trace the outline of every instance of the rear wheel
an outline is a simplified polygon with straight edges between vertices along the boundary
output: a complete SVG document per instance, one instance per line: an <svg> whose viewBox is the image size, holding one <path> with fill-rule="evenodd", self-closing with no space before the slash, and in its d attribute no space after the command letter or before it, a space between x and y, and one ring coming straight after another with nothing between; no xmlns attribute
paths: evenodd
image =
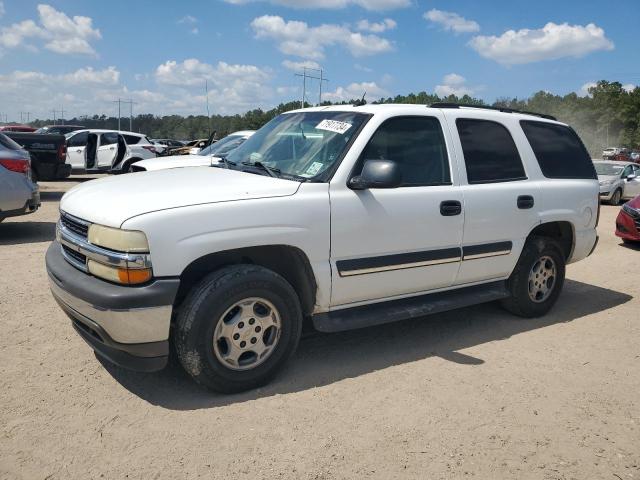
<svg viewBox="0 0 640 480"><path fill-rule="evenodd" d="M532 237L526 242L519 260L508 282L508 287L512 296L502 301L503 306L509 311L519 316L526 317L535 317L544 315L549 311L558 299L564 282L565 272L565 260L558 243L547 237Z"/></svg>
<svg viewBox="0 0 640 480"><path fill-rule="evenodd" d="M289 283L273 271L255 265L237 265L224 268L209 275L195 287L179 308L173 339L179 360L183 367L197 382L214 391L229 393L246 390L260 386L271 380L295 350L299 341L302 324L302 314L298 297Z"/></svg>

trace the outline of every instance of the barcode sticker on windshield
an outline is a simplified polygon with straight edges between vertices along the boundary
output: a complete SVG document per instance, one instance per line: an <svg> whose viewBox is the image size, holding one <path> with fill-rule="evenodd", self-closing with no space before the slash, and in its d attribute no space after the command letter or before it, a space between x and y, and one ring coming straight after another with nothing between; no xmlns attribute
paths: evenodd
<svg viewBox="0 0 640 480"><path fill-rule="evenodd" d="M325 119L318 124L315 128L317 129L329 131L341 134L341 135L348 131L353 125L345 122L333 120L329 120Z"/></svg>

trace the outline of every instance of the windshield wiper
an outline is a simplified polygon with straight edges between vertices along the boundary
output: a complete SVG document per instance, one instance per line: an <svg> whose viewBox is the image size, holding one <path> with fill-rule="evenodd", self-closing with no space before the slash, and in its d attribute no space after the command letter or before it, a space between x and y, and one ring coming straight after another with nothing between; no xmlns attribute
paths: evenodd
<svg viewBox="0 0 640 480"><path fill-rule="evenodd" d="M218 158L223 162L224 166L226 169L230 169L230 166L236 166L236 163L231 161L227 160L226 155L213 155L214 158ZM212 165L211 166L215 167L219 167L219 162L218 164Z"/></svg>
<svg viewBox="0 0 640 480"><path fill-rule="evenodd" d="M281 170L276 168L269 167L265 164L259 161L255 161L257 162L242 162L242 165L248 166L252 166L260 168L267 172L270 176L276 178L280 178L280 176Z"/></svg>

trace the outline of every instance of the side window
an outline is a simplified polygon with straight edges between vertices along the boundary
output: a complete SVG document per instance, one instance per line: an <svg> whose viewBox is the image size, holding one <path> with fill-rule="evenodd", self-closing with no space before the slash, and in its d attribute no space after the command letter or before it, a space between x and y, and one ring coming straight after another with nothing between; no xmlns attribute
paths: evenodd
<svg viewBox="0 0 640 480"><path fill-rule="evenodd" d="M105 133L101 134L100 139L100 146L102 146L116 144L118 140L118 136L116 133L108 132L110 133Z"/></svg>
<svg viewBox="0 0 640 480"><path fill-rule="evenodd" d="M520 124L533 150L542 172L546 178L596 179L596 174L590 156L577 134L569 127L546 122L522 120Z"/></svg>
<svg viewBox="0 0 640 480"><path fill-rule="evenodd" d="M633 169L631 165L628 165L623 171L621 178L625 178L633 173Z"/></svg>
<svg viewBox="0 0 640 480"><path fill-rule="evenodd" d="M445 142L440 122L436 117L416 116L414 117L399 117L390 119L384 122L374 134L365 148L360 159L360 170L365 160L381 159L392 160L399 164L402 174L403 186L422 186L451 184L449 165Z"/></svg>
<svg viewBox="0 0 640 480"><path fill-rule="evenodd" d="M89 132L82 132L77 134L70 137L68 141L68 146L71 147L85 147L87 143L88 133Z"/></svg>
<svg viewBox="0 0 640 480"><path fill-rule="evenodd" d="M524 169L523 164L512 136L504 125L493 121L459 118L456 123L462 146L467 173L468 183L474 184L490 183L523 180L527 178Z"/></svg>
<svg viewBox="0 0 640 480"><path fill-rule="evenodd" d="M132 135L128 135L124 134L123 136L125 140L128 145L133 145L138 143L141 141L142 137L140 137ZM150 143L152 142L147 142Z"/></svg>

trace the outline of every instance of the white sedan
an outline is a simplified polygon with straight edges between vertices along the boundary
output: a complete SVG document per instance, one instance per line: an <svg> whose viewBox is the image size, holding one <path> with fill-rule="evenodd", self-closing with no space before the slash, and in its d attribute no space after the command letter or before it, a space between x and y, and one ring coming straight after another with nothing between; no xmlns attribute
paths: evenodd
<svg viewBox="0 0 640 480"><path fill-rule="evenodd" d="M210 166L219 161L219 157L227 154L242 144L247 139L253 135L254 131L238 131L201 150L198 154L183 155L153 158L136 162L131 167L132 172L150 171L177 168L197 166Z"/></svg>

